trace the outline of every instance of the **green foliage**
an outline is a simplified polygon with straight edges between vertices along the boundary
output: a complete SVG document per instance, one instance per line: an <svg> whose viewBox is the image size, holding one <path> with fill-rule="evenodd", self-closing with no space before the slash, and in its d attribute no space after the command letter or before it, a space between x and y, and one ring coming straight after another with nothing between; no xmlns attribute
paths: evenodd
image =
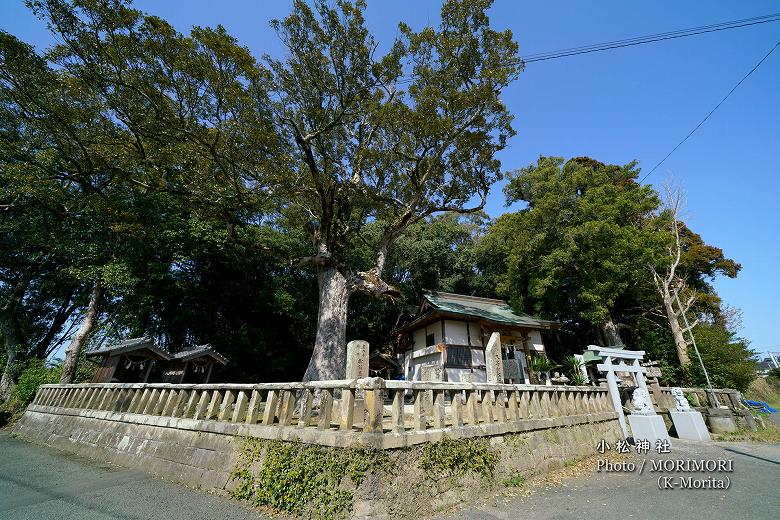
<svg viewBox="0 0 780 520"><path fill-rule="evenodd" d="M286 49L282 59L256 58L223 28L194 28L187 34L121 0L37 0L28 3L59 43L43 51L0 31L0 323L4 351L15 379L27 360L49 358L68 323L83 312L96 279L106 288L94 343L148 333L169 349L208 342L232 361L219 378L238 382L300 379L316 337L318 309L317 270L336 269L351 280L347 336L368 339L373 346L385 346L400 315L427 289L509 298L514 307L565 323L545 340L557 357L599 340L598 327L608 320L625 323L626 344L654 352L668 381L682 377L667 333L649 330L664 323L645 318L659 300L648 278L648 265L665 265L669 237L654 189L637 183L637 165L607 165L592 159L541 157L537 163L510 174L506 202L524 202L528 207L499 217L485 233L487 219L480 211L490 186L503 176L497 156L514 133L511 115L499 96L522 70L512 32L495 30L488 16L490 0L446 0L437 26L414 30L404 23L381 55L364 19L365 2L294 1L290 15L272 23ZM736 276L741 266L682 225L683 252L678 273L701 295L696 308L717 322L719 300L710 283L714 275ZM404 301L373 300L397 289Z"/></svg>
<svg viewBox="0 0 780 520"><path fill-rule="evenodd" d="M389 459L386 452L361 447L344 449L323 447L315 445L247 438L232 475L238 483L231 494L236 498L250 501L258 505L264 505L278 511L286 511L303 517L329 519L347 517L351 511L353 492L342 487L342 480L347 476L355 487L359 487L368 472L389 471Z"/></svg>
<svg viewBox="0 0 780 520"><path fill-rule="evenodd" d="M44 384L52 384L59 383L61 368L60 366L46 366L42 360L31 360L21 372L19 379L14 389L14 395L18 400L26 405L30 403L34 398L40 386Z"/></svg>
<svg viewBox="0 0 780 520"><path fill-rule="evenodd" d="M770 377L776 378L780 378L780 368L773 368L771 369L770 369L767 375Z"/></svg>
<svg viewBox="0 0 780 520"><path fill-rule="evenodd" d="M731 332L721 325L705 323L695 327L694 334L704 364L708 372L713 387L720 388L734 388L744 392L756 376L756 369L755 352L749 349L748 343ZM691 382L696 386L706 386L706 381L693 348L689 347L691 362L689 369Z"/></svg>
<svg viewBox="0 0 780 520"><path fill-rule="evenodd" d="M563 369L570 380L570 384L576 386L581 386L586 384L586 378L581 369L584 363L578 358L573 355L566 357L563 362Z"/></svg>
<svg viewBox="0 0 780 520"><path fill-rule="evenodd" d="M508 487L520 487L524 485L526 479L523 475L519 474L515 474L509 478L504 481L503 484Z"/></svg>
<svg viewBox="0 0 780 520"><path fill-rule="evenodd" d="M550 359L545 356L535 356L531 358L530 366L532 371L539 374L550 372L560 367L560 366Z"/></svg>
<svg viewBox="0 0 780 520"><path fill-rule="evenodd" d="M498 254L500 258L492 263L500 269L496 276L500 291L509 296L517 307L572 324L584 322L596 327L613 317L618 318L622 301L638 281L648 277L648 266L660 252L658 236L641 226L659 206L658 195L648 186L641 186L636 180L639 172L634 162L624 166L607 165L588 158L575 158L564 163L563 158L541 157L536 164L511 173L505 190L508 203L523 201L528 207L499 217L482 243L482 249L487 257Z"/></svg>
<svg viewBox="0 0 780 520"><path fill-rule="evenodd" d="M469 473L474 473L486 479L492 477L494 469L498 461L498 454L492 450L487 439L482 438L474 439L463 439L455 440L446 438L440 442L425 444L422 449L418 466L435 479L460 476Z"/></svg>

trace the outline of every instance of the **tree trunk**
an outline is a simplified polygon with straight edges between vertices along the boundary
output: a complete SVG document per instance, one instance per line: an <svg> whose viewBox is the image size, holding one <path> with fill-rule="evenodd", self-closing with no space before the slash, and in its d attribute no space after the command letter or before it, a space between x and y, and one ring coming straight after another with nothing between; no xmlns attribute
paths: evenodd
<svg viewBox="0 0 780 520"><path fill-rule="evenodd" d="M346 277L334 267L326 266L320 266L318 270L319 302L317 329L313 353L303 379L305 381L344 379L346 372L346 333L347 309L350 293Z"/></svg>
<svg viewBox="0 0 780 520"><path fill-rule="evenodd" d="M20 349L24 344L24 337L17 318L17 313L27 288L33 277L33 271L25 271L16 284L6 302L0 310L0 334L3 338L7 356L6 365L0 378L0 400L6 401L9 397L16 379Z"/></svg>
<svg viewBox="0 0 780 520"><path fill-rule="evenodd" d="M690 363L690 359L688 355L687 348L688 344L684 337L683 330L679 323L678 316L674 309L671 295L667 292L663 297L664 308L672 334L674 339L677 355L681 365L684 366Z"/></svg>
<svg viewBox="0 0 780 520"><path fill-rule="evenodd" d="M88 305L87 311L77 332L66 351L60 380L60 384L71 384L75 377L78 362L82 351L89 337L93 331L97 320L99 304L102 294L102 287L98 279L95 284Z"/></svg>
<svg viewBox="0 0 780 520"><path fill-rule="evenodd" d="M624 345L623 344L617 325L613 321L610 316L604 323L602 323L600 328L603 335L607 343L606 347L611 347L620 345Z"/></svg>
<svg viewBox="0 0 780 520"><path fill-rule="evenodd" d="M5 401L9 398L14 385L14 375L16 359L16 348L7 348L6 351L7 355L7 359L2 376L0 379L0 401Z"/></svg>
<svg viewBox="0 0 780 520"><path fill-rule="evenodd" d="M2 326L7 358L2 377L0 377L0 400L4 401L8 400L15 384L20 361L24 361L25 358L19 359L20 350L23 345L20 332L15 317L7 316L3 318Z"/></svg>

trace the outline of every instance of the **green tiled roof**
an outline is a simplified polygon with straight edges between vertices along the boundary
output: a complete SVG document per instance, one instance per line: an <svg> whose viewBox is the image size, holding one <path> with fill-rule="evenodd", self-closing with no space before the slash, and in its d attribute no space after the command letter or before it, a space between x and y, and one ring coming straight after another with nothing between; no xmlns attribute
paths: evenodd
<svg viewBox="0 0 780 520"><path fill-rule="evenodd" d="M556 322L538 319L526 314L514 312L505 301L450 293L429 291L423 297L438 311L480 318L493 322L511 325L538 328L548 328Z"/></svg>

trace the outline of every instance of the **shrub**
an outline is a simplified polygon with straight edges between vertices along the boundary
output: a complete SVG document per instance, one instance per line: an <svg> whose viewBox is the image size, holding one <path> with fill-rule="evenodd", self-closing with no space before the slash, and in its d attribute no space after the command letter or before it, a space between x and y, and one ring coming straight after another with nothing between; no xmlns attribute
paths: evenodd
<svg viewBox="0 0 780 520"><path fill-rule="evenodd" d="M34 359L27 362L25 367L20 374L18 381L14 389L14 397L26 406L34 399L39 387L43 384L50 384L59 382L61 370L61 366L47 366L43 360Z"/></svg>
<svg viewBox="0 0 780 520"><path fill-rule="evenodd" d="M700 324L693 330L701 356L713 386L719 388L734 388L744 392L756 376L756 363L754 359L755 352L750 350L746 341L737 337L722 326L717 324ZM694 386L706 386L706 381L695 353L690 346L689 353L691 361L689 368L689 377Z"/></svg>

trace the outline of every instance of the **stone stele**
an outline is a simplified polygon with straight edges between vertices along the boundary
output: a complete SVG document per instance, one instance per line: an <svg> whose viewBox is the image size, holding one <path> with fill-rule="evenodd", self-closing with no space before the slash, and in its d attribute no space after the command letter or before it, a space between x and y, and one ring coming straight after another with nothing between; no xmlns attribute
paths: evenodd
<svg viewBox="0 0 780 520"><path fill-rule="evenodd" d="M348 342L347 348L346 379L353 379L366 378L369 374L369 342L362 340L356 340Z"/></svg>
<svg viewBox="0 0 780 520"><path fill-rule="evenodd" d="M487 383L493 383L504 384L504 376L503 363L501 349L501 340L499 332L493 332L486 346L485 355Z"/></svg>

